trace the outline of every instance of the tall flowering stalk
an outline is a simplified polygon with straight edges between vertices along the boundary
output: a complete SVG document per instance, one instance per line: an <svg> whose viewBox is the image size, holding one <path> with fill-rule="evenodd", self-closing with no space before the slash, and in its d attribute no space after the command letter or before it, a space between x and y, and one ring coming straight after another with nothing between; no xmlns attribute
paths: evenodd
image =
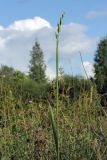
<svg viewBox="0 0 107 160"><path fill-rule="evenodd" d="M59 93L58 78L59 74L58 76L59 62L59 37L61 30L62 23L64 16L64 14L62 14L62 15L59 22L57 26L56 39L56 122L55 120L53 111L50 105L49 104L50 115L52 126L54 141L55 141L56 153L57 160L61 159L60 158L59 151L59 135L58 120L59 104L58 100L59 98L58 99Z"/></svg>
<svg viewBox="0 0 107 160"><path fill-rule="evenodd" d="M58 69L59 71L59 38L61 30L62 22L63 22L64 14L62 14L62 15L59 22L57 26L56 41L56 124L57 138L58 139L57 142L57 159L59 160L59 135L58 122L58 118L59 104L58 100L59 98L58 99L59 93L59 88L58 84L59 76Z"/></svg>

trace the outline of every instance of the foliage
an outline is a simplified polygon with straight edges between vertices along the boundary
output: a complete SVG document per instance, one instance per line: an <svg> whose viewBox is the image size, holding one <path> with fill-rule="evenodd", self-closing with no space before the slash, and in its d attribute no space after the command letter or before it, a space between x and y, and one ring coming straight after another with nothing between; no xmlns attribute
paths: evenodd
<svg viewBox="0 0 107 160"><path fill-rule="evenodd" d="M91 86L92 88L91 83L95 89L96 87L94 83L94 82L89 81L91 80L84 79L84 77L76 76L75 77L70 75L64 74L60 76L59 79L58 84L59 82L59 99L63 99L63 101L67 101L66 100L70 101L70 103L72 103L77 100L78 100L80 95L84 93L90 92L91 90ZM51 86L52 94L53 92L52 97L54 100L55 94L53 91L54 91L56 87L55 86L55 78L52 82Z"/></svg>
<svg viewBox="0 0 107 160"><path fill-rule="evenodd" d="M29 69L30 69L29 72L29 74L30 78L39 83L45 82L46 80L45 69L46 71L46 66L44 62L44 57L42 49L40 48L40 44L36 41L32 49L31 53L31 57Z"/></svg>
<svg viewBox="0 0 107 160"><path fill-rule="evenodd" d="M26 160L30 159L35 160L35 159L39 160L40 159L44 160L47 159L52 160L56 159L55 151L55 146L53 146L53 138L51 128L51 120L50 120L48 104L44 103L42 100L38 103L30 102L26 104L21 97L17 99L9 86L5 87L0 83L0 88L2 88L1 93L2 91L2 95L0 102L0 135L1 139L0 146L0 159L2 160L4 159L9 160L13 159L17 160L19 159ZM106 110L102 109L100 102L100 98L95 89L91 92L84 93L80 95L78 100L71 104L69 108L67 107L65 102L62 100L59 101L59 117L58 121L59 125L60 149L60 159L62 160L66 159L69 160L73 159L78 160L84 159L91 160L95 160L99 159L106 160L107 158L107 152L106 148L107 144L107 126L106 122L107 120L107 116ZM54 115L56 118L56 109L52 106ZM5 93L3 98L4 91Z"/></svg>
<svg viewBox="0 0 107 160"><path fill-rule="evenodd" d="M107 37L106 37L101 40L100 41L98 45L98 46L95 57L95 62L94 66L95 70L95 79L97 86L98 92L102 94L107 94L107 41ZM105 106L107 103L107 95L105 97L104 95L106 103Z"/></svg>
<svg viewBox="0 0 107 160"><path fill-rule="evenodd" d="M0 77L5 77L10 78L14 75L15 71L12 67L9 67L5 65L1 65L0 72Z"/></svg>

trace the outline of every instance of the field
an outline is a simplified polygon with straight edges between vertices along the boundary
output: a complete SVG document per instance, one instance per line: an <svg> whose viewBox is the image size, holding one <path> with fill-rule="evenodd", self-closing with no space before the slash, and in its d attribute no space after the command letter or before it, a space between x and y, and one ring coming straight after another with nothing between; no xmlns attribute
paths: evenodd
<svg viewBox="0 0 107 160"><path fill-rule="evenodd" d="M49 109L49 104L53 109L54 114L56 118L55 98L51 104L48 102L46 103L41 100L38 102L31 102L33 101L25 102L23 101L21 95L19 96L20 98L15 97L8 85L6 87L5 84L1 83L0 88L1 88L0 101L0 115L1 113L0 120L1 118L0 127L1 125L0 134L1 139L0 148L0 156L2 160L25 160L34 159L51 160L56 159L56 153L54 141L54 136L52 130L51 119ZM77 100L71 103L70 98L66 95L61 94L59 102L59 116L58 120L59 134L59 145L60 159L65 160L63 159L74 160L106 160L107 158L107 115L106 111L100 104L100 98L96 91L95 87L91 87L91 90L87 92L86 91L82 91L79 96Z"/></svg>

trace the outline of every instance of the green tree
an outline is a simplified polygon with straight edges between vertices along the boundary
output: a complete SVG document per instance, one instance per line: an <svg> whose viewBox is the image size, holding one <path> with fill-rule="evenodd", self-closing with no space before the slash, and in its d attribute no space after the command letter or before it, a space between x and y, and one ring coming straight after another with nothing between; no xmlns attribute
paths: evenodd
<svg viewBox="0 0 107 160"><path fill-rule="evenodd" d="M38 83L45 82L46 80L46 73L45 75L46 66L44 62L44 57L42 49L40 48L40 44L36 41L31 51L31 57L29 69L30 69L29 71L29 75L31 79L32 79Z"/></svg>
<svg viewBox="0 0 107 160"><path fill-rule="evenodd" d="M14 79L21 80L23 81L24 80L28 78L29 77L22 72L17 70L16 72L15 70Z"/></svg>
<svg viewBox="0 0 107 160"><path fill-rule="evenodd" d="M106 100L103 100L107 102L107 98L105 97L107 97L106 93L107 95L107 37L106 37L101 40L100 41L98 45L98 47L96 53L94 61L95 60L94 66L95 70L95 81L97 86L98 92L104 95L106 95L106 96L102 97Z"/></svg>
<svg viewBox="0 0 107 160"><path fill-rule="evenodd" d="M8 78L12 78L15 72L14 68L6 66L7 65L1 65L0 72L0 77L2 77L6 78L4 77Z"/></svg>

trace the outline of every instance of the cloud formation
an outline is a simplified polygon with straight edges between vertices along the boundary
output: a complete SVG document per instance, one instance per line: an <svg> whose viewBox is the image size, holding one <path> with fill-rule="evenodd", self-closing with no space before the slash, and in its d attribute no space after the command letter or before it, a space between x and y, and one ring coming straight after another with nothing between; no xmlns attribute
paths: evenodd
<svg viewBox="0 0 107 160"><path fill-rule="evenodd" d="M88 76L89 77L93 77L94 75L94 68L92 63L88 61L84 61L86 62L83 62L83 64L85 68L86 72Z"/></svg>
<svg viewBox="0 0 107 160"><path fill-rule="evenodd" d="M55 35L56 27L52 27L50 23L47 21L39 17L33 17L35 18L16 21L11 24L7 27L5 28L2 26L0 26L0 64L4 64L15 67L17 69L27 72L30 58L30 51L32 48L36 39L40 42L41 48L43 49L46 65L47 63L47 76L51 78L55 76L55 46L56 44L55 39ZM96 38L94 38L87 36L86 32L87 30L87 26L81 24L75 23L69 23L71 24L64 25L62 26L62 30L60 38L59 57L60 55L60 66L64 68L65 72L69 66L71 61L73 62L73 67L77 66L74 62L78 63L75 58L78 52L81 51L82 53L86 53L87 55L91 52L92 54L94 48L96 44ZM77 69L80 70L80 68Z"/></svg>
<svg viewBox="0 0 107 160"><path fill-rule="evenodd" d="M43 19L39 17L35 17L32 19L28 19L16 21L7 28L10 30L25 31L32 31L40 29L44 27L46 27L51 28L51 27L50 23Z"/></svg>
<svg viewBox="0 0 107 160"><path fill-rule="evenodd" d="M96 11L92 10L94 11L89 11L87 15L87 18L93 18L100 17L107 16L107 10L105 11Z"/></svg>

